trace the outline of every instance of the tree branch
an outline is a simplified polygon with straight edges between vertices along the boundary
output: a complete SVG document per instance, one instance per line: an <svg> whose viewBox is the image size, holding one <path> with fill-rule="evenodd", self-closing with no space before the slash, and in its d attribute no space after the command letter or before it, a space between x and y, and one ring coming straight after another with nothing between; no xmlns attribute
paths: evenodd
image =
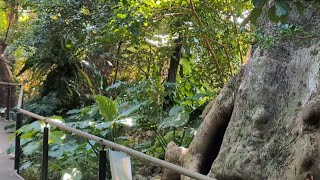
<svg viewBox="0 0 320 180"><path fill-rule="evenodd" d="M224 76L221 69L219 62L215 53L212 46L211 45L209 39L206 35L202 35L202 37L204 41L204 43L210 54L215 64L217 70L220 77L220 81L222 86L224 85ZM200 16L197 14L193 0L190 0L190 3L193 16L194 15L198 22L200 26L204 28L205 26Z"/></svg>

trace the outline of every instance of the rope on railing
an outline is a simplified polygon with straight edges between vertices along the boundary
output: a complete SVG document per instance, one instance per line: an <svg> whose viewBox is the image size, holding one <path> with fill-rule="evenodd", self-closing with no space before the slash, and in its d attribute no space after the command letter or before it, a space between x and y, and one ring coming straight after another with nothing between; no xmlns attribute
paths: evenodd
<svg viewBox="0 0 320 180"><path fill-rule="evenodd" d="M20 114L19 118L20 117L24 114L31 117L39 120L43 120L47 124L53 125L61 129L72 133L76 135L80 136L89 140L93 140L100 144L104 147L105 146L124 152L132 156L143 160L152 163L156 164L160 166L171 170L192 178L200 180L216 180L214 179L199 173L191 171L190 170L171 163L165 161L157 158L152 157L140 152L124 146L115 143L99 137L68 126L62 124L62 123L55 121L23 109L22 107L23 101L23 85L19 84L21 85L10 83L4 83L0 82L0 84L8 85L21 86L17 108L17 109ZM17 120L17 124L18 126L18 122ZM20 138L18 141L20 142ZM18 158L20 157L15 157ZM18 169L17 170L19 173ZM19 146L20 147L20 143Z"/></svg>

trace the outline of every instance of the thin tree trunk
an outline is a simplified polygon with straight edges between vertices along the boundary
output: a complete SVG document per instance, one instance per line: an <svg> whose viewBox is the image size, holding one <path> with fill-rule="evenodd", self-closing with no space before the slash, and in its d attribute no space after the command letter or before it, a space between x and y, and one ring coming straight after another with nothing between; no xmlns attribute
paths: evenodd
<svg viewBox="0 0 320 180"><path fill-rule="evenodd" d="M174 102L173 97L173 93L171 93L177 89L171 85L175 83L176 83L179 66L180 61L181 57L182 43L182 39L179 35L179 38L174 40L175 48L173 53L170 59L169 71L168 72L167 82L171 84L166 87L166 93L164 105L163 104L164 109L169 109L173 106Z"/></svg>
<svg viewBox="0 0 320 180"><path fill-rule="evenodd" d="M168 73L167 82L172 83L176 83L177 75L180 61L181 57L182 43L181 45L182 39L180 36L179 38L174 40L175 47L173 55L171 56L169 69Z"/></svg>
<svg viewBox="0 0 320 180"><path fill-rule="evenodd" d="M115 84L116 83L119 70L119 60L117 57L116 63L116 67L115 76L112 84ZM122 42L121 41L118 45L117 52L118 57L120 55Z"/></svg>

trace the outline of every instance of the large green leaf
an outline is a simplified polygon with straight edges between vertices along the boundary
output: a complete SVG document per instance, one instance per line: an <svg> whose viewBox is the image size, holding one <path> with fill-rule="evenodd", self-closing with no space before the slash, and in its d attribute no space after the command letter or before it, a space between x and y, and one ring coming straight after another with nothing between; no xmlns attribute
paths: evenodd
<svg viewBox="0 0 320 180"><path fill-rule="evenodd" d="M256 24L257 19L259 18L262 13L262 8L254 8L251 12L249 16L245 19L244 20L244 21L240 24L245 25L250 21L252 24Z"/></svg>
<svg viewBox="0 0 320 180"><path fill-rule="evenodd" d="M59 144L63 143L64 137L65 139L65 134L63 132L59 131L54 131L50 133L49 138L49 143L54 143Z"/></svg>
<svg viewBox="0 0 320 180"><path fill-rule="evenodd" d="M266 2L268 0L252 0L252 4L253 4L255 8L262 8Z"/></svg>
<svg viewBox="0 0 320 180"><path fill-rule="evenodd" d="M288 2L282 1L277 1L275 2L275 6L276 10L275 11L277 16L279 16L279 17L287 15L289 10L289 6Z"/></svg>
<svg viewBox="0 0 320 180"><path fill-rule="evenodd" d="M21 136L22 139L28 139L33 137L38 133L34 131L28 131L30 132L23 133Z"/></svg>
<svg viewBox="0 0 320 180"><path fill-rule="evenodd" d="M73 110L69 110L66 114L68 115L79 114L81 111L81 109L71 109Z"/></svg>
<svg viewBox="0 0 320 180"><path fill-rule="evenodd" d="M158 128L161 129L162 129L170 127L174 127L176 128L184 126L189 120L190 116L188 112L184 111L181 111L181 112L174 114L176 115L170 116L168 117L163 119L161 123L159 124Z"/></svg>
<svg viewBox="0 0 320 180"><path fill-rule="evenodd" d="M143 106L147 104L147 102L144 102L133 106L122 112L121 113L119 116L122 117L126 117L133 113L137 111Z"/></svg>
<svg viewBox="0 0 320 180"><path fill-rule="evenodd" d="M116 89L122 86L122 85L126 85L128 83L124 82L120 82L122 81L118 82L112 85L107 87L105 90L107 91L111 90Z"/></svg>
<svg viewBox="0 0 320 180"><path fill-rule="evenodd" d="M22 148L24 154L26 155L30 155L35 154L38 149L40 149L40 142L32 142L28 143L25 147Z"/></svg>
<svg viewBox="0 0 320 180"><path fill-rule="evenodd" d="M284 15L280 16L279 17L276 11L277 11L277 10L275 6L271 7L268 11L268 16L271 21L276 22L282 22L286 21L288 17L288 13Z"/></svg>
<svg viewBox="0 0 320 180"><path fill-rule="evenodd" d="M105 120L106 121L111 121L115 119L118 115L118 108L116 104L110 99L107 97L100 95L96 95L98 96L95 96L97 103L99 107L99 112L101 115Z"/></svg>
<svg viewBox="0 0 320 180"><path fill-rule="evenodd" d="M62 145L53 145L49 150L48 156L49 155L51 157L57 158L62 157L64 152L62 147L60 146Z"/></svg>
<svg viewBox="0 0 320 180"><path fill-rule="evenodd" d="M26 133L30 131L41 132L42 130L41 124L40 121L36 121L32 123L24 126L22 127L18 130L18 133Z"/></svg>
<svg viewBox="0 0 320 180"><path fill-rule="evenodd" d="M118 120L117 122L116 120L116 124L121 124L127 126L136 126L138 120L142 118L141 116L129 116L131 117L127 117L123 119Z"/></svg>
<svg viewBox="0 0 320 180"><path fill-rule="evenodd" d="M154 141L148 140L146 141L145 141L142 143L141 143L134 145L134 149L137 149L141 151L141 152L145 152L149 150L150 149L153 142Z"/></svg>
<svg viewBox="0 0 320 180"><path fill-rule="evenodd" d="M29 161L25 162L25 163L21 165L20 169L23 170L28 169L32 164L32 162Z"/></svg>
<svg viewBox="0 0 320 180"><path fill-rule="evenodd" d="M169 112L169 116L172 116L183 110L184 106L175 106L171 108Z"/></svg>
<svg viewBox="0 0 320 180"><path fill-rule="evenodd" d="M101 122L103 123L99 123L96 127L97 129L101 130L110 128L112 124L112 122Z"/></svg>

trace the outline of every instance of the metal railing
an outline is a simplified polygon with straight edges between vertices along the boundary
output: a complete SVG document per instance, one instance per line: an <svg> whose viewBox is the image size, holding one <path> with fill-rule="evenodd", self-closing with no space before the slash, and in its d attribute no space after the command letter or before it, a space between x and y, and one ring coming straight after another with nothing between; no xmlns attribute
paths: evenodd
<svg viewBox="0 0 320 180"><path fill-rule="evenodd" d="M8 121L10 117L10 115L12 104L12 98L11 100L12 93L12 89L13 91L12 87L16 87L21 86L20 84L8 83L0 82L0 86L4 86L4 90L3 88L2 90L6 91L7 95L6 99L2 100L5 101L5 108L6 108L5 113L5 117Z"/></svg>
<svg viewBox="0 0 320 180"><path fill-rule="evenodd" d="M106 165L107 163L106 159L107 154L105 148L107 147L116 149L116 150L124 152L133 157L158 165L194 179L203 180L216 180L214 179L199 173L190 171L190 170L157 158L152 157L140 152L124 146L115 143L99 137L77 129L67 126L55 121L50 119L23 109L23 84L6 83L0 82L0 85L9 86L20 86L20 91L17 105L17 109L16 130L22 127L23 121L23 114L36 119L44 121L46 125L43 132L43 154L41 170L41 180L48 180L48 158L49 146L48 142L49 136L49 131L48 124L55 126L65 131L70 132L74 134L84 138L88 140L93 140L101 145L101 149L99 152L99 180L106 180L106 175L107 169ZM17 134L15 141L15 157L14 168L19 174L21 152L20 139L21 134ZM10 104L8 104L7 111L7 118L9 119ZM11 96L11 92L6 95ZM10 97L7 98L9 103Z"/></svg>

